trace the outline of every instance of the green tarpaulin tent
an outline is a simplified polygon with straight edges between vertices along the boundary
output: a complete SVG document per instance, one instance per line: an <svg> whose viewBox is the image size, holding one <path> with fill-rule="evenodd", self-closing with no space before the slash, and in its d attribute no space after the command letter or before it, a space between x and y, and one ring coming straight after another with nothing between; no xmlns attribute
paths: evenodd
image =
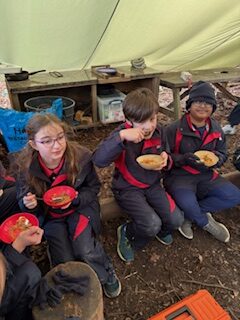
<svg viewBox="0 0 240 320"><path fill-rule="evenodd" d="M0 62L2 61L19 65L28 70L46 69L51 70L76 69L89 68L93 65L109 64L114 65L127 65L131 59L144 57L147 65L155 67L162 71L201 69L238 65L240 54L240 0L210 0L206 1L192 0L34 0L0 0L0 10L1 14L0 25Z"/></svg>

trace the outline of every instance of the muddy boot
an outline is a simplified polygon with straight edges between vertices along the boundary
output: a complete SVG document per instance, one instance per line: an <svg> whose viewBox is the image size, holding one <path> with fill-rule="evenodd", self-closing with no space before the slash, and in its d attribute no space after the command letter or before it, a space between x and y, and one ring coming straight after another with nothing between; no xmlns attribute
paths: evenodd
<svg viewBox="0 0 240 320"><path fill-rule="evenodd" d="M192 222L189 220L185 219L183 224L178 229L181 234L186 238L190 240L194 238L193 237Z"/></svg>
<svg viewBox="0 0 240 320"><path fill-rule="evenodd" d="M206 213L208 218L208 223L207 225L203 227L203 229L211 234L218 240L226 243L227 242L230 240L230 234L228 230L223 224L216 221L214 219L211 214L210 212Z"/></svg>

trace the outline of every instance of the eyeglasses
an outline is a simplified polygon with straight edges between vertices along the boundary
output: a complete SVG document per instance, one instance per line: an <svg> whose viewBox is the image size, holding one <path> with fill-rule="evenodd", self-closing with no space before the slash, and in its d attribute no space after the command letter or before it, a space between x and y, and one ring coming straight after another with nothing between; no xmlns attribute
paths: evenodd
<svg viewBox="0 0 240 320"><path fill-rule="evenodd" d="M212 108L213 106L214 105L204 102L199 101L195 101L191 104L197 107L201 107Z"/></svg>
<svg viewBox="0 0 240 320"><path fill-rule="evenodd" d="M35 140L35 142L39 143L48 148L50 148L54 146L55 142L59 142L57 143L61 145L65 142L66 137L65 139L65 133L61 133L56 137L58 138L49 138L42 140Z"/></svg>

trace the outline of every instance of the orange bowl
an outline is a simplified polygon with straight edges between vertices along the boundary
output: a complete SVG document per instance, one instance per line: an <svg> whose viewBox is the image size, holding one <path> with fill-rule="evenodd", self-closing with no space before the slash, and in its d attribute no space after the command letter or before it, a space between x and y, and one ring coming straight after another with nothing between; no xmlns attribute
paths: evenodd
<svg viewBox="0 0 240 320"><path fill-rule="evenodd" d="M194 153L201 161L205 166L210 167L214 166L219 160L219 159L213 152L206 150L199 150Z"/></svg>
<svg viewBox="0 0 240 320"><path fill-rule="evenodd" d="M162 165L164 161L161 155L153 154L147 154L145 155L139 156L136 160L141 167L148 170L152 170L157 169Z"/></svg>
<svg viewBox="0 0 240 320"><path fill-rule="evenodd" d="M76 193L75 189L69 186L61 185L63 186L57 186L50 189L43 195L43 201L48 205L54 208L60 208L68 204L76 197Z"/></svg>

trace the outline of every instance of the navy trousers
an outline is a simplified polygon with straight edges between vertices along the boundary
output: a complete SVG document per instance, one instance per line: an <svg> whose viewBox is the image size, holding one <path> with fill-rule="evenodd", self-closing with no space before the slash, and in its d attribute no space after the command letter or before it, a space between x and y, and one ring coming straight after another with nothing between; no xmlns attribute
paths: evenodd
<svg viewBox="0 0 240 320"><path fill-rule="evenodd" d="M179 207L183 210L185 218L196 223L199 227L203 227L208 223L207 212L212 212L212 213L229 208L233 207L240 204L240 189L227 180L220 176L213 180L211 180L210 174L201 174L203 175L191 176L173 176L165 180L165 186L176 202Z"/></svg>
<svg viewBox="0 0 240 320"><path fill-rule="evenodd" d="M75 212L64 218L57 218L51 219L43 226L44 230L44 234L47 240L49 248L51 259L53 266L70 261L81 261L85 262L96 272L101 283L103 284L107 282L109 277L113 272L113 266L110 259L104 250L101 244L96 237L90 221L88 224L76 238L75 235L76 229L80 216L79 212ZM87 215L89 210L93 209L89 207L84 209L84 213Z"/></svg>
<svg viewBox="0 0 240 320"><path fill-rule="evenodd" d="M120 206L129 216L131 220L127 225L127 236L134 249L140 249L142 248L157 235L161 237L165 236L173 231L173 230L178 228L183 222L183 214L175 204L175 203L160 184L156 184L146 189L132 188L125 190L114 190L114 193L116 200Z"/></svg>

